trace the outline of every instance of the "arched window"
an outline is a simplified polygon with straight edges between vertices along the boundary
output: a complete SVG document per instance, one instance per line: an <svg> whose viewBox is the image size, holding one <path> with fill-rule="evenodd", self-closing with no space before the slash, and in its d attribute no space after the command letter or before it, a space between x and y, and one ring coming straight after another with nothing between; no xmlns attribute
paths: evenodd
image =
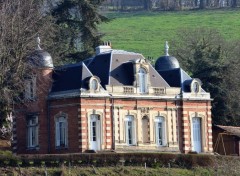
<svg viewBox="0 0 240 176"><path fill-rule="evenodd" d="M135 139L135 130L134 123L134 119L132 115L127 115L125 119L125 123L126 139L126 143L129 145L134 145L136 140Z"/></svg>
<svg viewBox="0 0 240 176"><path fill-rule="evenodd" d="M98 81L96 79L92 79L91 82L91 89L95 91L96 90L98 89Z"/></svg>
<svg viewBox="0 0 240 176"><path fill-rule="evenodd" d="M36 76L34 76L30 79L25 80L25 99L32 100L36 98Z"/></svg>
<svg viewBox="0 0 240 176"><path fill-rule="evenodd" d="M139 87L139 92L142 93L146 93L147 91L147 73L145 69L144 68L140 68L138 72Z"/></svg>
<svg viewBox="0 0 240 176"><path fill-rule="evenodd" d="M156 139L156 143L158 146L162 146L166 145L165 134L165 121L164 117L160 116L157 116L155 119L155 123Z"/></svg>
<svg viewBox="0 0 240 176"><path fill-rule="evenodd" d="M62 116L55 118L55 131L56 131L55 135L56 143L56 147L67 147L67 121L66 117Z"/></svg>
<svg viewBox="0 0 240 176"><path fill-rule="evenodd" d="M202 150L202 137L201 130L202 132L201 127L201 118L197 117L193 117L192 120L192 142L193 142L192 146L192 150L198 152L199 154Z"/></svg>

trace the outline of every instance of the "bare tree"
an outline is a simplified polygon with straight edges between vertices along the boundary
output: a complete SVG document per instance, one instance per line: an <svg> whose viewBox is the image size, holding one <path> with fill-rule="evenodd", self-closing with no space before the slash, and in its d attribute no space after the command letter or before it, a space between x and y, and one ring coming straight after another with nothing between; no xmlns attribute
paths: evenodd
<svg viewBox="0 0 240 176"><path fill-rule="evenodd" d="M13 101L21 101L21 94L24 88L24 79L31 76L32 65L27 62L27 56L32 52L33 52L36 46L36 40L38 34L44 38L49 39L51 34L52 29L51 20L44 13L44 9L42 5L43 1L33 0L5 0L0 2L0 127L5 125L6 119L13 107Z"/></svg>

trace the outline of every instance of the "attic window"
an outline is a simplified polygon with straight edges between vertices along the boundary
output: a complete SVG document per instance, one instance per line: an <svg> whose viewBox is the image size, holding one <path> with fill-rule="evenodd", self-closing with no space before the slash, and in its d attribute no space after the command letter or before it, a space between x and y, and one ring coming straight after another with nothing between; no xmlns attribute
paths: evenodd
<svg viewBox="0 0 240 176"><path fill-rule="evenodd" d="M142 93L146 93L147 91L147 72L144 68L140 68L138 72L139 89L139 92Z"/></svg>
<svg viewBox="0 0 240 176"><path fill-rule="evenodd" d="M98 81L96 79L92 79L90 85L91 83L91 90L97 90L98 88Z"/></svg>
<svg viewBox="0 0 240 176"><path fill-rule="evenodd" d="M193 79L192 83L191 84L191 92L195 93L199 93L201 89L201 81L197 79Z"/></svg>

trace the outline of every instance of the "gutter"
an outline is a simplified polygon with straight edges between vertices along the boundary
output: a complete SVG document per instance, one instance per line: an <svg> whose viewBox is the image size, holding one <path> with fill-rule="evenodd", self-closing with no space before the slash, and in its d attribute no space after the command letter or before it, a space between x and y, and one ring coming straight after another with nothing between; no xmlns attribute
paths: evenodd
<svg viewBox="0 0 240 176"><path fill-rule="evenodd" d="M112 130L111 128L112 134L112 150L115 150L115 130L114 115L114 99L111 98L111 114L112 118L111 125Z"/></svg>

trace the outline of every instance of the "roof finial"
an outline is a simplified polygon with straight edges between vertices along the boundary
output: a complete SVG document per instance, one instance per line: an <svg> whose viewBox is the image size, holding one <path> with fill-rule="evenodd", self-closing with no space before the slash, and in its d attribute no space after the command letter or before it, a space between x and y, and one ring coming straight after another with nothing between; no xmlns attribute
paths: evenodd
<svg viewBox="0 0 240 176"><path fill-rule="evenodd" d="M165 43L165 55L168 56L169 56L168 49L169 51L169 46L167 40Z"/></svg>
<svg viewBox="0 0 240 176"><path fill-rule="evenodd" d="M37 48L38 50L42 50L40 46L40 42L41 42L39 35L37 37Z"/></svg>

